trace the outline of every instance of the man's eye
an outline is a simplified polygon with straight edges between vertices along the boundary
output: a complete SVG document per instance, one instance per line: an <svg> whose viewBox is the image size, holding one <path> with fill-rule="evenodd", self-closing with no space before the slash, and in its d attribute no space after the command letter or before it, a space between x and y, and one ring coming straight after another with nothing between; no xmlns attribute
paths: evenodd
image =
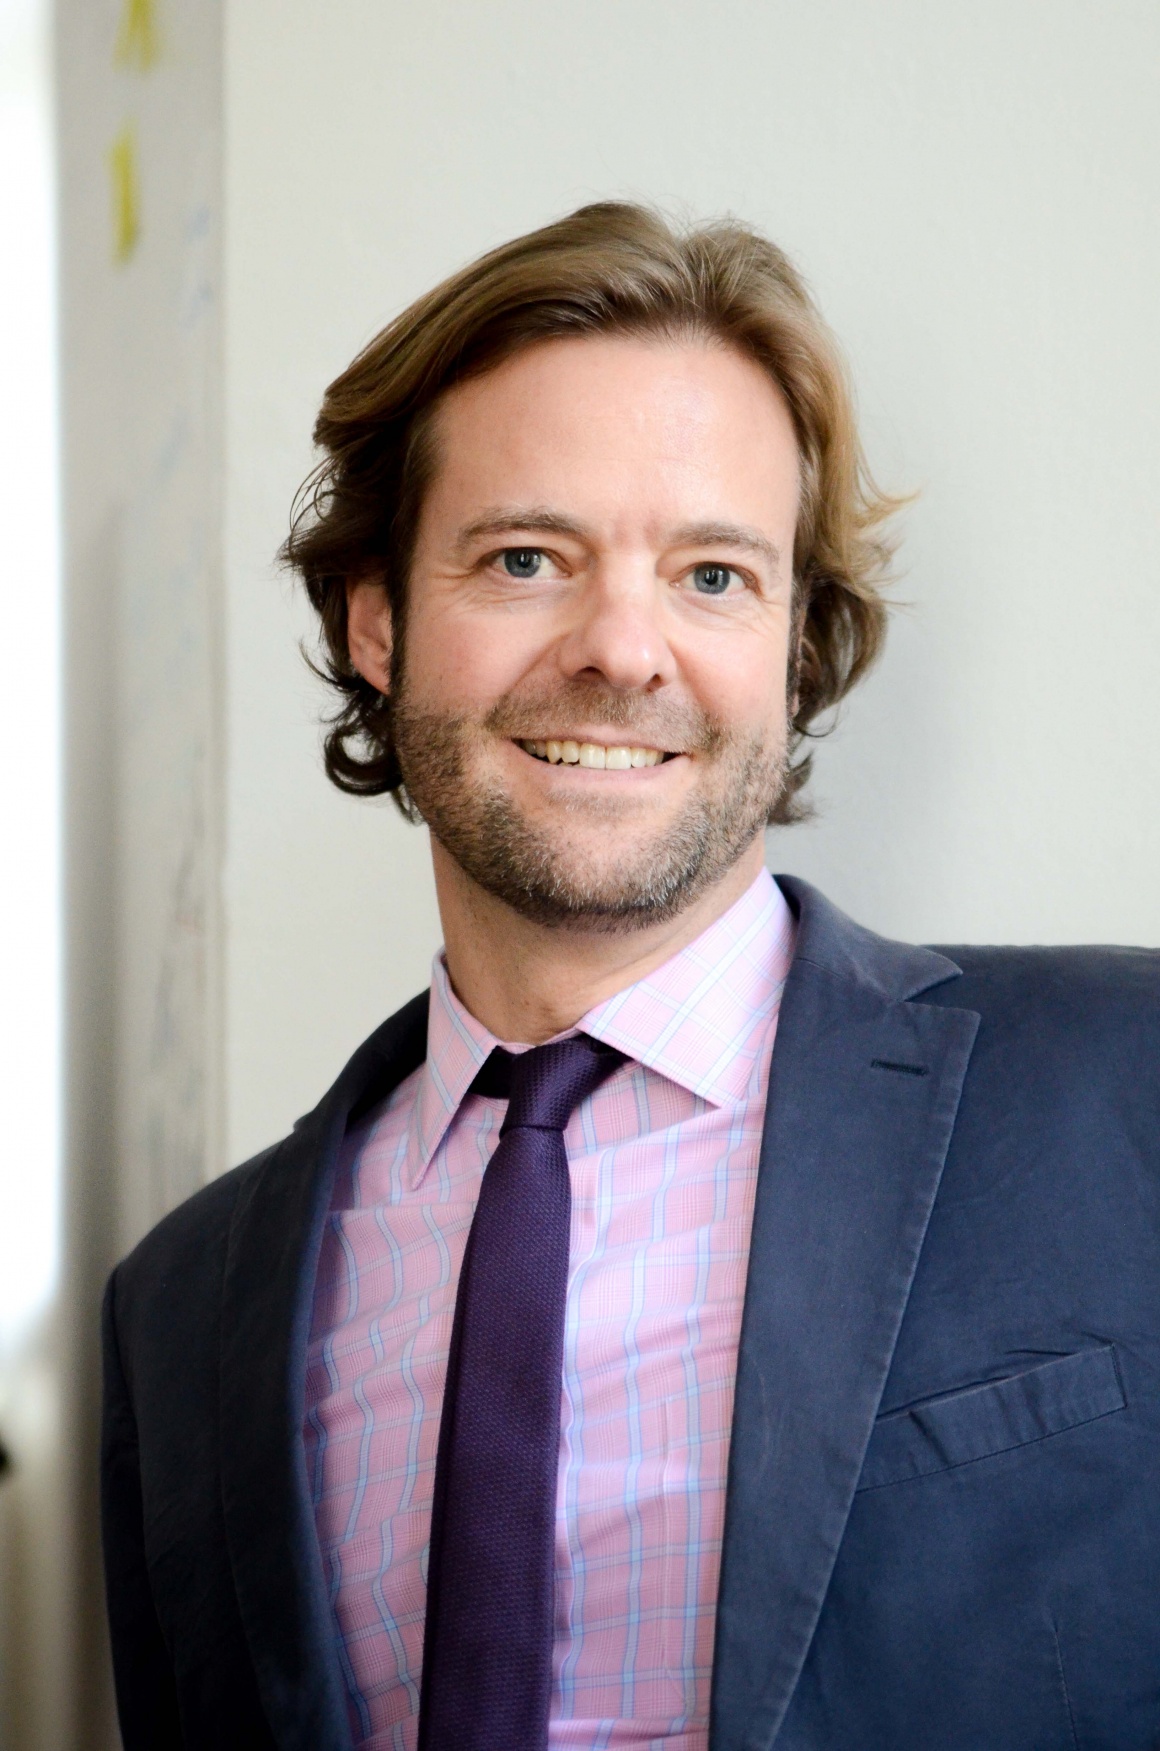
<svg viewBox="0 0 1160 1751"><path fill-rule="evenodd" d="M525 548L511 548L503 551L500 557L504 568L511 577L519 579L529 579L535 577L540 571L544 557L542 550Z"/></svg>
<svg viewBox="0 0 1160 1751"><path fill-rule="evenodd" d="M710 596L720 596L727 593L732 581L742 582L740 575L733 568L717 563L703 563L693 568L691 579L695 590L699 593Z"/></svg>

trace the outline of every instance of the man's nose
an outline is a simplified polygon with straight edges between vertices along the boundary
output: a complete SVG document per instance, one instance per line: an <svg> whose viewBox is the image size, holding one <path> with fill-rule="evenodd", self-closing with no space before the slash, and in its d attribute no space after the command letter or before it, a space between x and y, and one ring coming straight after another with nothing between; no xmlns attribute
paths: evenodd
<svg viewBox="0 0 1160 1751"><path fill-rule="evenodd" d="M650 566L609 567L590 579L579 599L575 619L557 648L561 669L569 679L600 677L608 686L625 691L653 690L676 678L677 666L667 633L664 594L667 586L657 579Z"/></svg>

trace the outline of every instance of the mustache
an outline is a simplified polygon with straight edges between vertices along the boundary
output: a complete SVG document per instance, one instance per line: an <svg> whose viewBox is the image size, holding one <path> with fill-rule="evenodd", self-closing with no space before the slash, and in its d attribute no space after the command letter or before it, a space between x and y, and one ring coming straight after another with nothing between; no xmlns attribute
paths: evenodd
<svg viewBox="0 0 1160 1751"><path fill-rule="evenodd" d="M636 746L659 748L669 752L715 754L731 738L723 723L691 702L616 691L593 683L568 682L534 692L512 690L497 701L481 720L484 730L514 740L533 740L567 736L573 726L600 727L627 732L626 739Z"/></svg>

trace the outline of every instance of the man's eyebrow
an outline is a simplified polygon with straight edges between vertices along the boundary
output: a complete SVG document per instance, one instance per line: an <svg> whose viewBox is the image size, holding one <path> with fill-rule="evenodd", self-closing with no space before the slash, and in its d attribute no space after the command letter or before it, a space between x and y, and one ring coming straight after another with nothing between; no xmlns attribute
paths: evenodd
<svg viewBox="0 0 1160 1751"><path fill-rule="evenodd" d="M473 519L459 531L455 545L461 549L480 538L518 532L564 535L582 539L592 534L586 525L544 506L506 506L492 509Z"/></svg>
<svg viewBox="0 0 1160 1751"><path fill-rule="evenodd" d="M673 546L727 546L740 549L767 559L775 571L780 567L781 555L779 548L757 530L747 526L727 522L707 521L683 526L670 532L669 540Z"/></svg>
<svg viewBox="0 0 1160 1751"><path fill-rule="evenodd" d="M482 537L519 533L561 535L579 539L590 539L593 531L584 523L544 506L504 506L490 510L473 519L459 531L455 546L461 550ZM779 548L755 528L726 521L703 521L678 527L668 533L666 544L674 546L729 546L765 558L776 572L780 567L781 555Z"/></svg>

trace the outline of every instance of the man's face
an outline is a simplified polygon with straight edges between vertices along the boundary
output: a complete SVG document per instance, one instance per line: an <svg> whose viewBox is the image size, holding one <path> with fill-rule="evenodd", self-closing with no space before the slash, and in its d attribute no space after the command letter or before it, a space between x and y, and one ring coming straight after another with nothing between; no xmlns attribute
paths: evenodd
<svg viewBox="0 0 1160 1751"><path fill-rule="evenodd" d="M719 344L628 338L589 338L545 343L449 393L436 418L436 468L420 519L409 586L404 673L394 701L396 742L407 789L440 846L476 882L529 918L588 929L630 928L674 915L723 877L759 835L784 782L798 458L790 415L778 391L758 366Z"/></svg>

